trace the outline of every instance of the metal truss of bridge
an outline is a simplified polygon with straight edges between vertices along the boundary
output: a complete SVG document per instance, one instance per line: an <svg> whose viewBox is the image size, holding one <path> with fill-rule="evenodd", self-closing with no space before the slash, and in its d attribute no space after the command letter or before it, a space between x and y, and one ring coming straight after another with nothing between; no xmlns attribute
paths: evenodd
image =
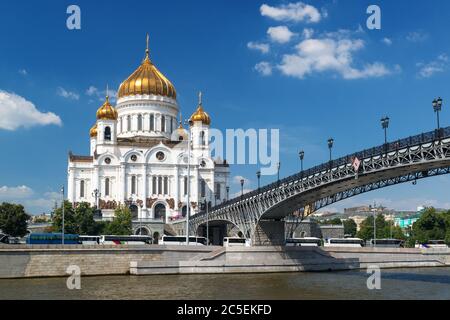
<svg viewBox="0 0 450 320"><path fill-rule="evenodd" d="M278 244L284 241L284 220L288 219L299 220L323 207L354 196L374 190L406 182L414 182L420 179L435 176L446 174L450 173L450 127L414 136L352 154L320 165L296 174L233 199L211 209L208 215L208 223L221 222L231 223L241 230L246 237L251 238L255 244ZM206 212L201 212L190 218L189 224L191 232L196 233L200 226L205 226L207 219ZM356 156L361 162L357 173L352 163ZM302 212L296 216L295 212Z"/></svg>

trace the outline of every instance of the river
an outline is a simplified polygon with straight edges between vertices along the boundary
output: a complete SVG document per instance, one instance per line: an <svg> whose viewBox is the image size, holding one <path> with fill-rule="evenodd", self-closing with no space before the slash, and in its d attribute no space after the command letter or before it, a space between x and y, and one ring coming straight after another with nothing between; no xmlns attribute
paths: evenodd
<svg viewBox="0 0 450 320"><path fill-rule="evenodd" d="M358 299L450 299L450 268L420 268L416 269L389 269L381 270L381 290L368 290L366 283L369 275L364 271L317 272L299 273L249 274L191 275L132 276L121 276L81 277L81 290L68 290L66 284L66 278L6 279L0 280L0 299L222 299Z"/></svg>

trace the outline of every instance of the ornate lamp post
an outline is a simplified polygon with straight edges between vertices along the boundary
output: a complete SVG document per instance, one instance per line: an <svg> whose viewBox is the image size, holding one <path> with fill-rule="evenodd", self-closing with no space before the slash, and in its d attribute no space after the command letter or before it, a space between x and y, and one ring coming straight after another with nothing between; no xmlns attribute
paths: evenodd
<svg viewBox="0 0 450 320"><path fill-rule="evenodd" d="M382 118L381 121L382 129L384 130L385 144L386 146L387 144L387 130L389 126L389 121L390 121L389 117L385 116L387 117Z"/></svg>
<svg viewBox="0 0 450 320"><path fill-rule="evenodd" d="M243 188L245 180L243 179L240 180L241 188L241 199L243 196Z"/></svg>
<svg viewBox="0 0 450 320"><path fill-rule="evenodd" d="M64 197L64 187L63 185L61 189L62 203L62 245L64 245L65 231L65 214Z"/></svg>
<svg viewBox="0 0 450 320"><path fill-rule="evenodd" d="M437 118L437 127L438 133L440 136L440 125L439 112L440 112L442 108L442 104L443 100L439 97L438 99L434 99L432 103L435 114L436 112Z"/></svg>
<svg viewBox="0 0 450 320"><path fill-rule="evenodd" d="M230 187L228 186L226 186L226 191L227 195L226 198L228 202L229 199L229 193Z"/></svg>
<svg viewBox="0 0 450 320"><path fill-rule="evenodd" d="M279 185L280 179L280 170L281 164L279 161L277 164L277 181Z"/></svg>
<svg viewBox="0 0 450 320"><path fill-rule="evenodd" d="M299 153L300 162L301 166L301 172L303 172L303 162L305 154L305 153L302 149Z"/></svg>
<svg viewBox="0 0 450 320"><path fill-rule="evenodd" d="M256 173L258 181L258 189L260 189L260 184L261 172L259 169Z"/></svg>
<svg viewBox="0 0 450 320"><path fill-rule="evenodd" d="M333 138L329 138L328 140L329 156L329 160L331 163L332 159L332 149L334 144L334 140Z"/></svg>
<svg viewBox="0 0 450 320"><path fill-rule="evenodd" d="M189 126L188 141L188 150L187 171L187 203L186 224L186 244L189 245L189 226L190 206L190 167L191 147L191 131L190 124L188 120L186 120L187 125Z"/></svg>

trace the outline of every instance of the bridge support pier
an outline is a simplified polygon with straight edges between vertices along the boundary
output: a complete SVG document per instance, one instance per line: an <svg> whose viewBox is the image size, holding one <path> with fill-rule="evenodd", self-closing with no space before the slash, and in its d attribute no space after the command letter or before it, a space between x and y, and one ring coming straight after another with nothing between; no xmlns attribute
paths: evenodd
<svg viewBox="0 0 450 320"><path fill-rule="evenodd" d="M256 227L256 228L251 240L253 246L273 246L284 245L285 241L285 222L277 220L260 220Z"/></svg>

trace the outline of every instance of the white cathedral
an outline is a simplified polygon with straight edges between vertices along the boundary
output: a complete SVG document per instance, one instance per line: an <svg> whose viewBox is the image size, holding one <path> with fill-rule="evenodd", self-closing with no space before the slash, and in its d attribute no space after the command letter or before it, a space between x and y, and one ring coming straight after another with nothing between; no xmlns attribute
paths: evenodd
<svg viewBox="0 0 450 320"><path fill-rule="evenodd" d="M190 215L196 214L200 209L201 204L208 200L213 206L228 199L229 166L225 160L212 158L209 143L210 116L204 111L200 93L198 107L189 120L189 131L183 128L182 120L176 121L180 112L176 97L175 87L157 68L150 59L147 36L147 47L145 57L141 64L119 87L116 106L112 106L107 95L105 103L97 110L95 124L90 131L90 156L80 156L69 153L67 199L74 204L88 202L102 210L103 219L110 219L114 217L114 210L122 204L132 209L133 219L154 219L166 222L185 217L187 210L188 185L190 188ZM189 163L191 177L188 177L188 156L189 152L191 156ZM187 143L190 131L191 143ZM190 153L187 145L191 146Z"/></svg>

